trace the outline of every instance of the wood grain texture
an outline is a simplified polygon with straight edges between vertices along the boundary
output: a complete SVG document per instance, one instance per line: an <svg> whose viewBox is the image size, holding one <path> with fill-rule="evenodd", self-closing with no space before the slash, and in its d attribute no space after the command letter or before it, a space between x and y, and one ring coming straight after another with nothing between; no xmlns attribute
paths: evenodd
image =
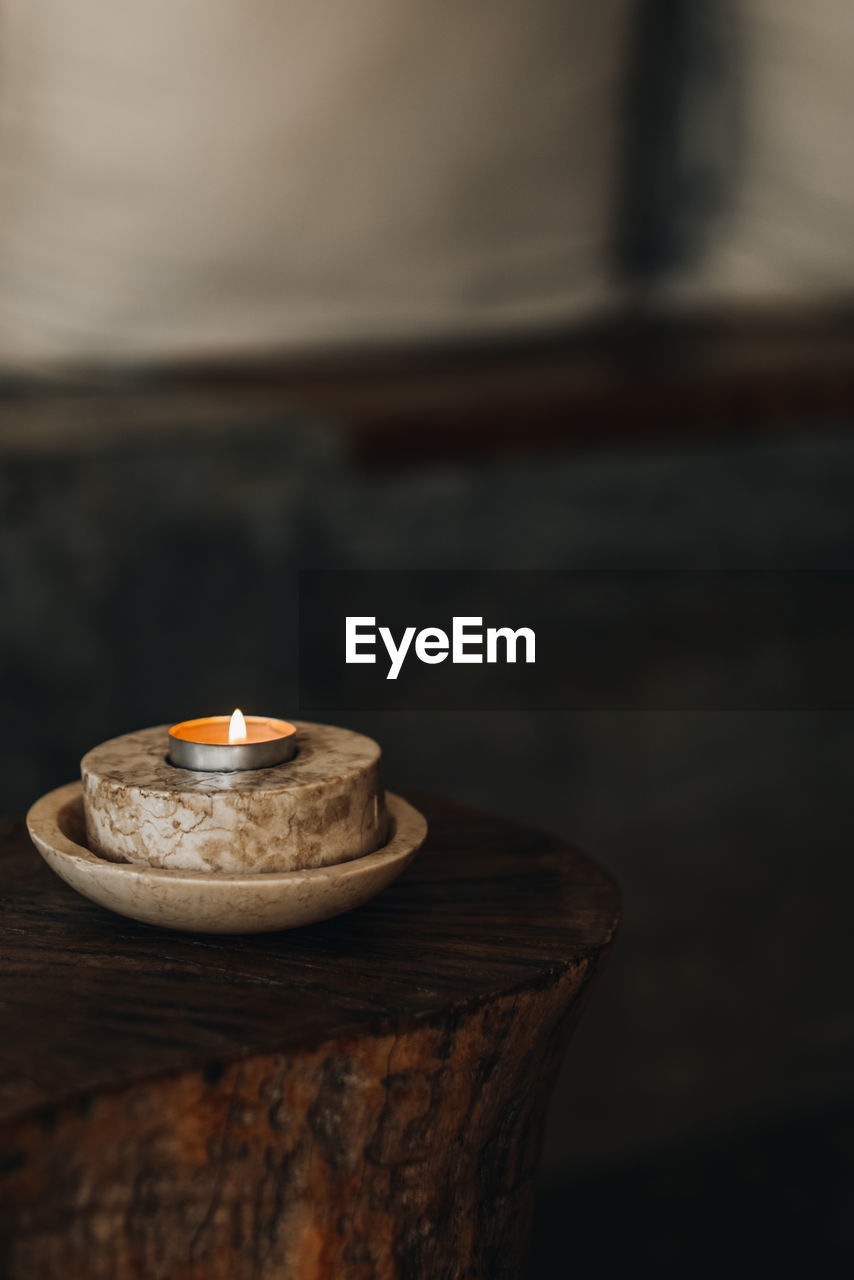
<svg viewBox="0 0 854 1280"><path fill-rule="evenodd" d="M549 837L448 804L418 799L432 825L427 847L399 882L356 913L297 932L222 940L174 934L128 923L75 896L43 867L17 824L6 827L0 861L5 924L2 943L4 1034L0 1048L0 1237L0 1269L5 1277L204 1280L359 1278L512 1277L522 1270L543 1115L569 1033L618 921L618 890L596 863Z"/></svg>

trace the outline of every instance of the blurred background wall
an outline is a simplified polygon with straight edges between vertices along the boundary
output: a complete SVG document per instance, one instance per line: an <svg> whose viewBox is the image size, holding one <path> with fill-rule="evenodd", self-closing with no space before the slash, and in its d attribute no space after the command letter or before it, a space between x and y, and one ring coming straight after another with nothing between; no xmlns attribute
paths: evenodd
<svg viewBox="0 0 854 1280"><path fill-rule="evenodd" d="M851 567L854 481L851 204L852 10L840 0L715 2L473 3L224 4L30 5L0 0L0 364L0 666L3 700L0 795L10 815L71 776L93 742L145 725L242 705L286 713L296 692L295 575L300 568L822 569ZM854 743L851 713L802 706L787 712L662 712L643 692L620 713L366 715L358 727L381 739L393 788L432 789L560 832L602 858L624 885L627 918L617 950L571 1053L548 1124L534 1274L552 1277L567 1260L592 1274L677 1276L837 1266L851 1255L852 1095L850 796ZM605 672L628 639L617 633L600 657Z"/></svg>
<svg viewBox="0 0 854 1280"><path fill-rule="evenodd" d="M847 129L854 103L849 64L854 18L846 0L743 0L606 0L594 6L554 0L444 0L429 7L379 0L330 3L206 0L60 4L3 0L0 54L0 357L5 364L117 363L531 331L612 315L642 299L695 308L848 298L854 272L849 226L854 204Z"/></svg>

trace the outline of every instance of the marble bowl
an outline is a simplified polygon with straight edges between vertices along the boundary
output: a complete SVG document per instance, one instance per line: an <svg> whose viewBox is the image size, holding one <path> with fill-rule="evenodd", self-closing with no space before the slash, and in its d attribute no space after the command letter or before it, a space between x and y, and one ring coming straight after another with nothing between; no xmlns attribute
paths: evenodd
<svg viewBox="0 0 854 1280"><path fill-rule="evenodd" d="M345 862L303 870L233 874L162 869L139 863L118 863L104 860L86 848L81 782L74 782L46 794L31 807L26 820L33 844L50 867L72 888L103 907L141 922L186 931L208 933L247 933L288 929L328 919L365 903L392 882L415 856L427 835L427 823L421 814L401 798L389 793L386 798L390 820L388 841L377 851Z"/></svg>

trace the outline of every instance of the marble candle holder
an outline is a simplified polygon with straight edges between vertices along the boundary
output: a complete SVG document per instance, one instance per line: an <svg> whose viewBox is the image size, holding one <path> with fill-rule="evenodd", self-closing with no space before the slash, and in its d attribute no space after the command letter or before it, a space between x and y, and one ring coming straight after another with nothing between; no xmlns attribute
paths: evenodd
<svg viewBox="0 0 854 1280"><path fill-rule="evenodd" d="M168 760L168 725L115 738L91 750L81 761L82 780L47 794L31 808L27 821L32 841L46 861L68 884L96 902L139 921L191 931L244 932L293 927L338 915L370 899L400 873L422 845L427 827L421 815L398 797L386 796L380 776L380 747L371 739L341 728L295 721L299 743L293 758L275 767L225 773L197 772L177 767Z"/></svg>
<svg viewBox="0 0 854 1280"><path fill-rule="evenodd" d="M374 853L341 863L300 871L236 874L211 873L160 869L144 863L113 863L97 856L88 847L84 821L81 782L70 783L40 798L28 813L27 823L32 841L49 867L74 890L106 909L147 924L190 932L228 934L289 929L322 921L358 907L386 888L412 861L426 837L427 827L423 816L398 796L388 795L389 833L385 844Z"/></svg>
<svg viewBox="0 0 854 1280"><path fill-rule="evenodd" d="M194 772L169 763L168 725L147 729L105 742L84 756L81 765L87 841L92 850L109 861L140 862L166 869L235 873L298 870L339 863L374 852L385 840L388 819L380 773L380 748L373 740L345 729L297 721L297 750L294 758L274 767L234 773Z"/></svg>

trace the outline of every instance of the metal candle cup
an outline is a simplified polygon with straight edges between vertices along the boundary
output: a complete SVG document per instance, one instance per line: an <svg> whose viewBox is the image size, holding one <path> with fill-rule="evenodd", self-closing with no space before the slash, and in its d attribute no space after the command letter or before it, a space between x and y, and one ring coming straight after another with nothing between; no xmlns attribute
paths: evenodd
<svg viewBox="0 0 854 1280"><path fill-rule="evenodd" d="M296 752L296 726L282 720L267 717L247 716L239 720L244 733L236 737L233 727L235 719L241 713L235 712L233 716L222 715L186 721L172 726L169 731L169 759L176 767L199 772L230 772L274 767L292 758Z"/></svg>

